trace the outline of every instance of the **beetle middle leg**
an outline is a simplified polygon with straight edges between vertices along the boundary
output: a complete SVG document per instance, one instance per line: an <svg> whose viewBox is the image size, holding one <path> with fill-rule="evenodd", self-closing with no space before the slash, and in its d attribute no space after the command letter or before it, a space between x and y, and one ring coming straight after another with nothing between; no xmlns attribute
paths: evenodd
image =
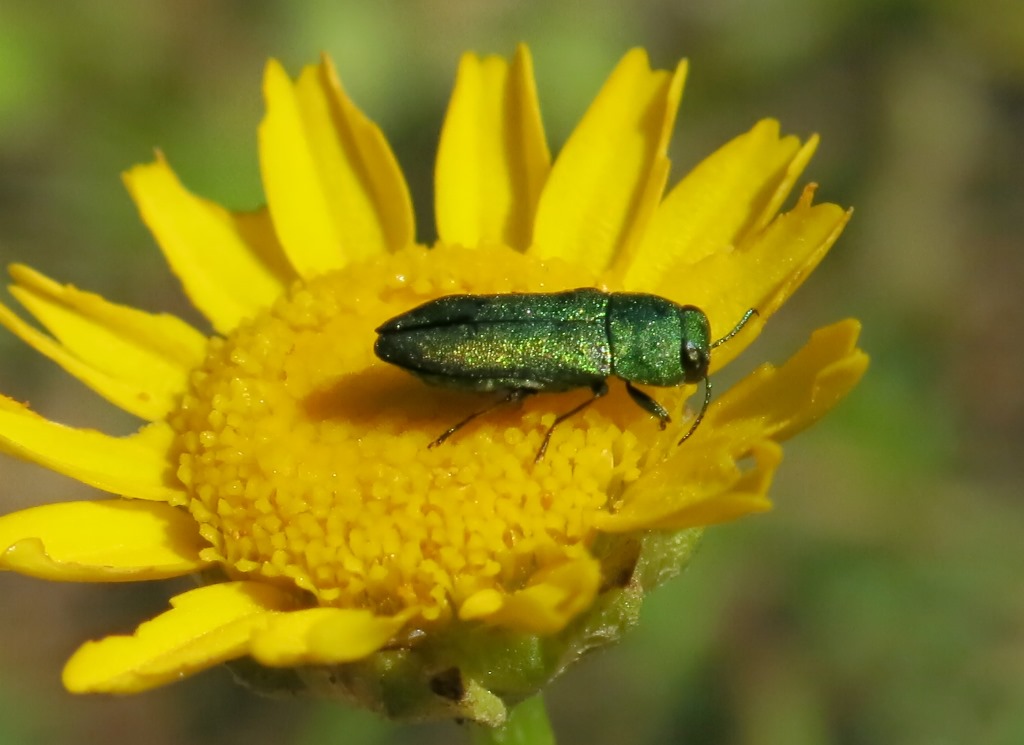
<svg viewBox="0 0 1024 745"><path fill-rule="evenodd" d="M592 397L567 412L557 416L552 424L547 431L539 449L535 457L535 463L543 459L553 432L557 425L568 419L581 411L608 393L608 387L606 381L602 380L592 384Z"/></svg>
<svg viewBox="0 0 1024 745"><path fill-rule="evenodd" d="M634 387L628 380L626 384L627 391L634 402L646 411L658 419L660 424L660 428L664 430L671 419L666 409L659 403L649 395L641 390Z"/></svg>
<svg viewBox="0 0 1024 745"><path fill-rule="evenodd" d="M442 444L459 430L472 421L480 416L508 403L520 401L527 396L536 392L530 389L518 388L512 390L503 398L484 408L472 413L458 422L443 433L436 439L428 445L428 448L433 448Z"/></svg>

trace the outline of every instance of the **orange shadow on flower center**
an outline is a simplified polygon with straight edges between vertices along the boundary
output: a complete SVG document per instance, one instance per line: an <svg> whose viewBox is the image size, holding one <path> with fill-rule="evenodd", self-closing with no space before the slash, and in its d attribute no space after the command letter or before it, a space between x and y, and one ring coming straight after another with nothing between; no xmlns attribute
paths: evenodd
<svg viewBox="0 0 1024 745"><path fill-rule="evenodd" d="M307 396L302 403L307 415L317 420L345 420L367 429L419 429L437 437L448 428L475 412L495 407L466 426L467 432L483 424L499 426L518 426L527 412L562 414L588 399L592 393L586 388L560 393L539 393L505 405L498 405L507 395L507 391L483 392L465 391L428 384L408 373L388 365L381 364L339 377L331 384ZM637 426L639 420L648 419L613 383L611 394L593 403L589 410L604 416L622 426Z"/></svg>

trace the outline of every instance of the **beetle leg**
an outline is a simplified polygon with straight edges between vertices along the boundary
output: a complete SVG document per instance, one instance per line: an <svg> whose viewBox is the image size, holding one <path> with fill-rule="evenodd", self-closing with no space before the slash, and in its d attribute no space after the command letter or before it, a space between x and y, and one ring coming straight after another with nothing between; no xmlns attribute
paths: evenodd
<svg viewBox="0 0 1024 745"><path fill-rule="evenodd" d="M432 448L442 444L451 436L470 422L478 417L495 409L507 403L519 401L526 396L535 392L529 389L512 389L505 397L492 404L469 415L444 432L436 439L428 445L428 448Z"/></svg>
<svg viewBox="0 0 1024 745"><path fill-rule="evenodd" d="M663 431L671 419L666 409L648 394L639 389L635 388L629 381L626 381L626 387L629 394L633 401L647 412L659 419L660 427Z"/></svg>
<svg viewBox="0 0 1024 745"><path fill-rule="evenodd" d="M557 417L547 431L535 458L535 463L543 459L553 432L557 425L578 413L594 402L608 393L608 387L606 381L602 381L592 384L592 390L593 396L589 399Z"/></svg>

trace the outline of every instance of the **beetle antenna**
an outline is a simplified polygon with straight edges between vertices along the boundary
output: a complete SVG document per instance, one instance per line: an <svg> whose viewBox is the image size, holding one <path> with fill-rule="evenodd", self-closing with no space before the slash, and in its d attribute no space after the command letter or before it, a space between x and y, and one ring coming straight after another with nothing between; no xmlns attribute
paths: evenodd
<svg viewBox="0 0 1024 745"><path fill-rule="evenodd" d="M750 319L755 316L759 316L759 312L754 308L749 308L733 329L720 339L712 343L710 347L712 350L725 343L737 335Z"/></svg>
<svg viewBox="0 0 1024 745"><path fill-rule="evenodd" d="M679 441L676 445L680 445L685 441L693 434L701 422L710 403L712 386L709 377L704 377L705 387L705 394L703 404L695 419L688 430Z"/></svg>
<svg viewBox="0 0 1024 745"><path fill-rule="evenodd" d="M709 406L712 393L712 386L709 376L704 376L705 390L705 394L702 406L695 419L688 430L679 441L677 445L680 445L688 439L695 431L701 422ZM751 318L755 316L759 316L759 312L754 308L749 308L732 330L728 332L725 336L711 344L709 348L713 349L727 342L739 333Z"/></svg>

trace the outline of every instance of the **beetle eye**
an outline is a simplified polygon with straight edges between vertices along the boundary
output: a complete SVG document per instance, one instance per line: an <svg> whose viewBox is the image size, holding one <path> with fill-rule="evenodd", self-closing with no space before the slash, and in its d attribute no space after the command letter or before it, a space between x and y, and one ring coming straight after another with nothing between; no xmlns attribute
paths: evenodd
<svg viewBox="0 0 1024 745"><path fill-rule="evenodd" d="M706 378L710 360L709 350L702 348L698 345L691 342L683 343L681 351L681 363L686 383L695 383Z"/></svg>

